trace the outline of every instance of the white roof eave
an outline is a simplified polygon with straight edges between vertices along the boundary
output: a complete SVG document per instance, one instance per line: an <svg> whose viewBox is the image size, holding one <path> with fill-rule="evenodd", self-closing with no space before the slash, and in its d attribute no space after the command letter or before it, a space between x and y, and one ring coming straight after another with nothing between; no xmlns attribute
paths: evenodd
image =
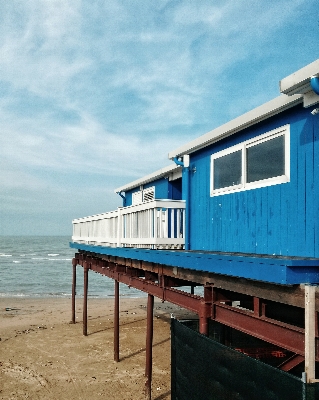
<svg viewBox="0 0 319 400"><path fill-rule="evenodd" d="M290 75L282 79L279 84L280 88L280 92L289 95L299 94L303 94L308 92L312 90L311 88L310 81L311 77L319 73L319 59L318 59Z"/></svg>
<svg viewBox="0 0 319 400"><path fill-rule="evenodd" d="M240 131L279 113L294 106L303 102L303 96L299 94L288 96L284 94L246 113L209 132L169 153L167 158L171 159L195 152L224 138Z"/></svg>
<svg viewBox="0 0 319 400"><path fill-rule="evenodd" d="M173 173L182 168L179 166L175 164L172 165L168 166L161 169L152 173L141 178L131 182L114 190L115 193L119 193L127 191L148 183L166 176L168 176Z"/></svg>

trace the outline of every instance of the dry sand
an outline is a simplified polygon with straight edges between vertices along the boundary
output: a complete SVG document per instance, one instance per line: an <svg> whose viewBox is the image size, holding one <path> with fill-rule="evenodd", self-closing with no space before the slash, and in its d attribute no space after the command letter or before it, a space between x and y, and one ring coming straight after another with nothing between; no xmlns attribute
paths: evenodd
<svg viewBox="0 0 319 400"><path fill-rule="evenodd" d="M120 300L120 363L113 361L113 299L88 299L88 336L82 336L82 299L77 299L76 310L76 324L71 324L71 299L34 299L0 298L0 399L53 399L58 400L83 399L130 399L135 400L144 399L145 373L146 311L147 298ZM162 400L170 399L170 315L172 311L179 318L188 317L183 310L171 304L155 300L154 311L153 364L152 399Z"/></svg>

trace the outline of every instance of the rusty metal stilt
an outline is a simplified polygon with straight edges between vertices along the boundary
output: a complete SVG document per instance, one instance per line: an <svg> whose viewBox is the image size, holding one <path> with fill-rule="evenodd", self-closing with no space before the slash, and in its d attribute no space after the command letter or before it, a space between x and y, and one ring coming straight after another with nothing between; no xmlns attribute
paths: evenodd
<svg viewBox="0 0 319 400"><path fill-rule="evenodd" d="M119 283L116 279L115 282L115 294L114 315L114 361L119 362Z"/></svg>
<svg viewBox="0 0 319 400"><path fill-rule="evenodd" d="M208 285L204 286L204 301L201 301L201 305L199 315L199 332L204 335L208 336L209 325L208 321L212 314L213 289L211 285Z"/></svg>
<svg viewBox="0 0 319 400"><path fill-rule="evenodd" d="M72 290L72 323L75 324L75 305L76 287L76 259L74 259L72 260L73 268L73 273Z"/></svg>
<svg viewBox="0 0 319 400"><path fill-rule="evenodd" d="M145 375L147 379L145 385L145 394L147 400L151 400L151 394L152 372L152 356L153 334L153 318L154 300L154 296L149 294L148 293L147 312L147 325L146 348L146 362Z"/></svg>
<svg viewBox="0 0 319 400"><path fill-rule="evenodd" d="M208 318L204 315L205 316L200 315L199 318L199 332L204 335L207 336L208 336Z"/></svg>
<svg viewBox="0 0 319 400"><path fill-rule="evenodd" d="M84 270L84 288L83 307L83 335L86 336L87 336L87 307L88 289L88 267L85 263Z"/></svg>

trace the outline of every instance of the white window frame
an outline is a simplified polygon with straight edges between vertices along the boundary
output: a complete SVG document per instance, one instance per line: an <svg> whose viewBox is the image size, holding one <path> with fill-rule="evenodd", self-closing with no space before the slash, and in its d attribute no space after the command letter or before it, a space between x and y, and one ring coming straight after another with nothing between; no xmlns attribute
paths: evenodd
<svg viewBox="0 0 319 400"><path fill-rule="evenodd" d="M211 166L210 189L210 196L220 195L258 188L289 182L290 180L290 125L285 125L249 140L243 142L211 155ZM261 143L275 138L280 136L284 136L285 150L285 170L283 175L269 178L247 183L247 170L246 149ZM242 150L242 164L241 168L242 176L242 180L241 184L215 189L214 188L214 160L237 151Z"/></svg>

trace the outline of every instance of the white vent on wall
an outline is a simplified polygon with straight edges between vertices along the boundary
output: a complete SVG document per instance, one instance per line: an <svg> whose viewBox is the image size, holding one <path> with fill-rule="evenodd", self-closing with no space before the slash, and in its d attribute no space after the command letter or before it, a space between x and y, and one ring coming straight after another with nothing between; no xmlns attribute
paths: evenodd
<svg viewBox="0 0 319 400"><path fill-rule="evenodd" d="M154 186L143 190L143 202L146 202L154 200L155 187Z"/></svg>
<svg viewBox="0 0 319 400"><path fill-rule="evenodd" d="M155 196L155 188L154 186L143 190L138 191L132 194L132 205L137 205L146 202L154 200Z"/></svg>

